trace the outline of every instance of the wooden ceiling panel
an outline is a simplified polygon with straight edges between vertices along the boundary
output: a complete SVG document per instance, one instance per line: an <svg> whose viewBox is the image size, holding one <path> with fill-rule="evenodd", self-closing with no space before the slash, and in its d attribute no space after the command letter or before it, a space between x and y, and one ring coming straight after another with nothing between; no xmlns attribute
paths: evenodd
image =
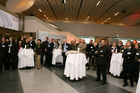
<svg viewBox="0 0 140 93"><path fill-rule="evenodd" d="M110 17L112 18L105 23L112 23L124 18L129 15L133 13L138 12L140 13L140 0L70 0L66 0L66 4L62 3L62 0L36 0L34 5L29 9L23 12L24 15L34 15L42 20L47 21L45 20L56 21L85 21L101 23L102 22L108 18ZM7 0L0 0L0 4L4 6L6 5ZM120 14L116 16L113 15L117 12L120 12ZM100 1L100 3L97 7L96 5L98 1ZM127 11L124 13L122 13L123 8L124 9ZM38 9L40 9L44 12L39 12ZM46 15L47 17L47 18L43 16ZM87 19L88 15L90 17Z"/></svg>

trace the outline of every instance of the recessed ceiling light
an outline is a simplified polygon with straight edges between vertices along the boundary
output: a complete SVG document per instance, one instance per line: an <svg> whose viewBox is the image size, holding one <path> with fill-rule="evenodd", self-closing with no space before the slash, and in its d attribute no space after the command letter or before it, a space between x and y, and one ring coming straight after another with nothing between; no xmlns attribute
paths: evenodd
<svg viewBox="0 0 140 93"><path fill-rule="evenodd" d="M47 20L50 18L46 17Z"/></svg>
<svg viewBox="0 0 140 93"><path fill-rule="evenodd" d="M37 9L41 12L43 11L41 9Z"/></svg>
<svg viewBox="0 0 140 93"><path fill-rule="evenodd" d="M44 17L47 17L45 14Z"/></svg>
<svg viewBox="0 0 140 93"><path fill-rule="evenodd" d="M104 22L101 22L101 24L104 24Z"/></svg>
<svg viewBox="0 0 140 93"><path fill-rule="evenodd" d="M99 5L101 1L98 1L96 5L97 7Z"/></svg>
<svg viewBox="0 0 140 93"><path fill-rule="evenodd" d="M65 18L65 20L68 20L68 18Z"/></svg>
<svg viewBox="0 0 140 93"><path fill-rule="evenodd" d="M113 15L116 16L120 13L118 12Z"/></svg>
<svg viewBox="0 0 140 93"><path fill-rule="evenodd" d="M105 22L109 21L107 20L103 21Z"/></svg>
<svg viewBox="0 0 140 93"><path fill-rule="evenodd" d="M111 18L110 17L106 20L110 20Z"/></svg>
<svg viewBox="0 0 140 93"><path fill-rule="evenodd" d="M86 18L89 19L91 17L89 16Z"/></svg>

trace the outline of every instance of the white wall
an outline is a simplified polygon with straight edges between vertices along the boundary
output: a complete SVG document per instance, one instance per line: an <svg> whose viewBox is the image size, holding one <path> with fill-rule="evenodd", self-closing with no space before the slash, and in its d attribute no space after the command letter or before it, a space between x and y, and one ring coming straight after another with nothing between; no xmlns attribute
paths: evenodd
<svg viewBox="0 0 140 93"><path fill-rule="evenodd" d="M57 22L52 23L54 24L60 28L61 29L65 31L65 30L70 32L78 36L97 36L112 37L116 37L117 33L119 36L119 37L124 38L140 38L140 27L130 26L123 26L111 25L93 24L89 24L73 23L69 23Z"/></svg>
<svg viewBox="0 0 140 93"><path fill-rule="evenodd" d="M24 31L27 32L32 32L43 31L52 32L50 33L58 32L58 31L50 26L46 23L42 21L35 17L29 16L25 16L24 25Z"/></svg>
<svg viewBox="0 0 140 93"><path fill-rule="evenodd" d="M74 39L78 40L78 38L74 35L69 32L65 31L66 32L62 31L57 31L59 30L55 29L46 22L44 22L39 19L35 17L30 16L26 16L25 18L24 25L24 32L36 32L37 36L36 34L37 38L36 36L37 39L39 37L39 33L37 32L42 31L54 34L64 36L66 37L69 43L70 43L71 40L76 40Z"/></svg>

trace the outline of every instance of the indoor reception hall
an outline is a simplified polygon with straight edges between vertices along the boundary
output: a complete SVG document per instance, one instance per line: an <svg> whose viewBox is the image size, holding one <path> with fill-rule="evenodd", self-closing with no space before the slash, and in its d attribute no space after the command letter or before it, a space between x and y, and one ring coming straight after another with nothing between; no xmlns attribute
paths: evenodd
<svg viewBox="0 0 140 93"><path fill-rule="evenodd" d="M0 0L0 93L140 93L140 0Z"/></svg>

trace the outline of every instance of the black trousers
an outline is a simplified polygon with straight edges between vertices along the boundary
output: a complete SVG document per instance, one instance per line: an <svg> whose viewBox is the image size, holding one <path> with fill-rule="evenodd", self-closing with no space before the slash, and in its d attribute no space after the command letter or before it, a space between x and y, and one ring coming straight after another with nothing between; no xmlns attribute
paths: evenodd
<svg viewBox="0 0 140 93"><path fill-rule="evenodd" d="M124 62L123 67L123 80L126 85L127 83L128 78L129 79L132 86L134 82L135 70L135 65L127 62Z"/></svg>
<svg viewBox="0 0 140 93"><path fill-rule="evenodd" d="M102 74L103 82L106 83L106 67L107 66L98 64L96 65L97 67L97 79L100 80Z"/></svg>
<svg viewBox="0 0 140 93"><path fill-rule="evenodd" d="M6 56L8 57L6 58L5 59L4 66L5 70L10 70L11 58L12 58L11 54L8 53Z"/></svg>
<svg viewBox="0 0 140 93"><path fill-rule="evenodd" d="M18 65L17 61L18 63L17 58L18 60L17 55L13 55L9 53L8 54L7 58L4 64L5 70L10 70L11 65L12 67L12 68L14 71L17 67L17 63Z"/></svg>
<svg viewBox="0 0 140 93"><path fill-rule="evenodd" d="M52 52L50 53L46 53L46 60L45 65L50 66L52 65L52 56L53 56Z"/></svg>
<svg viewBox="0 0 140 93"><path fill-rule="evenodd" d="M136 62L136 66L135 71L134 80L137 84L138 83L139 75L139 64L140 63Z"/></svg>
<svg viewBox="0 0 140 93"><path fill-rule="evenodd" d="M0 72L1 72L3 68L3 64L0 58Z"/></svg>
<svg viewBox="0 0 140 93"><path fill-rule="evenodd" d="M41 54L41 65L43 65L44 55L46 57L45 53L42 52L42 54ZM46 59L45 59L46 60ZM46 61L45 62L46 62Z"/></svg>
<svg viewBox="0 0 140 93"><path fill-rule="evenodd" d="M66 57L65 53L62 53L63 59L63 68L65 68L66 61L67 55Z"/></svg>
<svg viewBox="0 0 140 93"><path fill-rule="evenodd" d="M4 57L6 56L2 54L0 54L0 73L3 69L3 64L5 63L6 59Z"/></svg>

